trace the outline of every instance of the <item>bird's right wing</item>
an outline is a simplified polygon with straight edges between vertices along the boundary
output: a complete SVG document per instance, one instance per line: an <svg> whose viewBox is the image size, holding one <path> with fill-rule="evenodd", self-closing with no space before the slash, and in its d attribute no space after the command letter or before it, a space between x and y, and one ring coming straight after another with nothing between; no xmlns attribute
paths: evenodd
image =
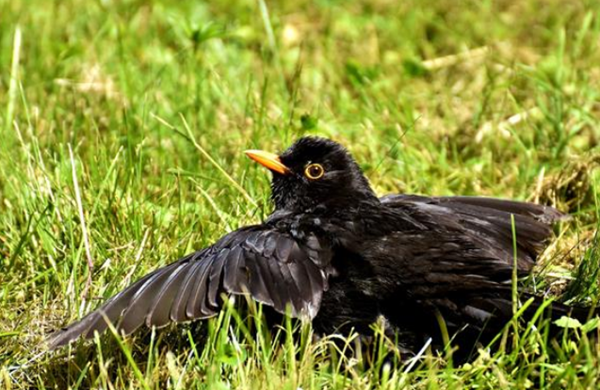
<svg viewBox="0 0 600 390"><path fill-rule="evenodd" d="M318 312L323 292L327 290L328 268L332 252L314 236L309 236L300 243L289 235L262 225L257 225L235 231L225 236L212 246L187 256L145 276L109 300L102 306L79 321L50 335L48 343L52 350L79 337L92 338L95 332L103 332L107 327L107 320L122 332L128 335L142 325L161 327L171 323L212 317L220 311L222 294L248 294L257 301L272 307L281 314L287 312L296 317L307 316L312 319Z"/></svg>

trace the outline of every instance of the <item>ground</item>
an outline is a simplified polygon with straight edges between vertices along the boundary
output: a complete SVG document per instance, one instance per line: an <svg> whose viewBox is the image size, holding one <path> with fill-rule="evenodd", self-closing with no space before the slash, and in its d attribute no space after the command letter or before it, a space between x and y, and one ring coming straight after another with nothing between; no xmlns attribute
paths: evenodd
<svg viewBox="0 0 600 390"><path fill-rule="evenodd" d="M598 388L600 375L600 347L591 333L576 324L571 337L553 343L522 323L516 333L507 331L492 348L482 348L473 363L456 367L449 352L440 356L427 351L413 365L393 364L394 344L384 338L370 365L336 352L331 339L312 340L307 325L293 338L284 330L276 341L259 324L248 332L232 311L200 325L190 325L122 340L109 336L54 353L44 353L44 335L86 313L142 275L210 243L230 230L259 221L270 213L268 174L243 156L244 149L280 151L302 134L330 137L349 147L379 194L393 192L444 195L482 195L541 202L571 213L574 218L556 228L556 235L527 288L570 303L591 304L599 299L598 282L600 256L595 233L600 210L596 193L600 112L600 2L567 0L501 1L408 0L308 1L227 0L208 2L118 0L0 0L0 388L53 388L366 389L377 388Z"/></svg>

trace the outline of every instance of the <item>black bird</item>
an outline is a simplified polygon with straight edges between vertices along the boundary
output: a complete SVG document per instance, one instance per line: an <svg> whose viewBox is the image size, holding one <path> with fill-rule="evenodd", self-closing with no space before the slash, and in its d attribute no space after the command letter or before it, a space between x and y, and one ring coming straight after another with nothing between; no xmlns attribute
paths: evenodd
<svg viewBox="0 0 600 390"><path fill-rule="evenodd" d="M311 319L316 331L321 333L344 332L352 328L364 334L379 315L385 316L400 335L400 343L408 350L419 348L428 336L440 341L439 317L443 318L451 334L468 328L471 339L481 332L496 332L512 317L511 280L514 256L512 215L516 232L518 276L528 275L551 233L551 224L566 217L553 208L528 203L476 197L428 197L409 195L376 196L356 162L342 146L330 140L312 137L300 139L280 155L259 151L246 151L249 157L272 171L272 199L276 209L262 224L244 227L226 235L211 246L200 250L143 277L79 321L50 335L49 346L54 349L80 337L88 338L107 329L107 319L126 335L143 325L160 327L172 323L212 317L221 309L223 295L247 295L278 312ZM571 308L555 303L555 313L568 314ZM538 307L542 298L534 298Z"/></svg>

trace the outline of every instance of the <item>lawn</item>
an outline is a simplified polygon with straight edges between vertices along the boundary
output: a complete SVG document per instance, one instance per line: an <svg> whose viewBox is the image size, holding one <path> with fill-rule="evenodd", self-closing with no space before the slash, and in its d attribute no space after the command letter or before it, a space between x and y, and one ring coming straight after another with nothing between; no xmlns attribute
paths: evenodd
<svg viewBox="0 0 600 390"><path fill-rule="evenodd" d="M145 333L123 340L111 335L46 354L42 340L52 331L84 315L137 278L215 240L227 232L265 218L270 213L268 173L242 155L245 149L280 151L301 135L320 135L342 142L356 157L378 194L481 195L534 201L555 206L574 217L556 228L556 238L541 258L535 277L521 283L527 288L570 303L592 304L599 300L600 247L595 235L600 211L597 194L600 126L600 2L567 0L499 1L408 0L310 1L223 0L208 2L117 0L0 0L0 388L256 389L487 388L598 388L600 384L600 348L593 334L574 328L570 338L550 342L543 333L520 324L517 332L507 331L492 348L482 348L474 361L462 366L453 365L450 352L440 355L427 351L409 366L381 356L396 356L393 341L375 337L380 346L370 357L339 353L331 339L311 340L309 325L291 333L294 323L272 336L259 323L240 320L233 309L210 321Z"/></svg>

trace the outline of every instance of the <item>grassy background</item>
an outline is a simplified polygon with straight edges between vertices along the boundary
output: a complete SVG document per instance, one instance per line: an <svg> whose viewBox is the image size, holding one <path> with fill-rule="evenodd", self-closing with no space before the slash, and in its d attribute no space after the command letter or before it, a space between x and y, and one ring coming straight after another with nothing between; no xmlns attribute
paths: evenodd
<svg viewBox="0 0 600 390"><path fill-rule="evenodd" d="M284 337L281 343L227 326L231 313L199 326L208 339L196 345L190 326L119 343L111 338L36 358L45 334L85 314L138 277L269 213L268 175L243 156L243 149L256 148L279 151L302 134L317 134L343 142L356 156L377 192L486 195L544 202L575 214L574 220L557 231L560 239L551 246L531 287L575 302L590 303L598 299L599 256L594 235L598 210L594 188L600 130L600 5L597 1L551 0L525 1L382 0L345 2L332 0L295 1L227 0L208 2L85 0L0 0L0 388L266 388L399 388L597 387L600 375L600 347L577 330L572 341L548 344L541 335L523 330L509 340L518 348L481 353L474 363L457 368L441 357L427 354L411 371L400 365L385 369L378 363L365 369L354 360L334 359L327 340L305 345Z"/></svg>

